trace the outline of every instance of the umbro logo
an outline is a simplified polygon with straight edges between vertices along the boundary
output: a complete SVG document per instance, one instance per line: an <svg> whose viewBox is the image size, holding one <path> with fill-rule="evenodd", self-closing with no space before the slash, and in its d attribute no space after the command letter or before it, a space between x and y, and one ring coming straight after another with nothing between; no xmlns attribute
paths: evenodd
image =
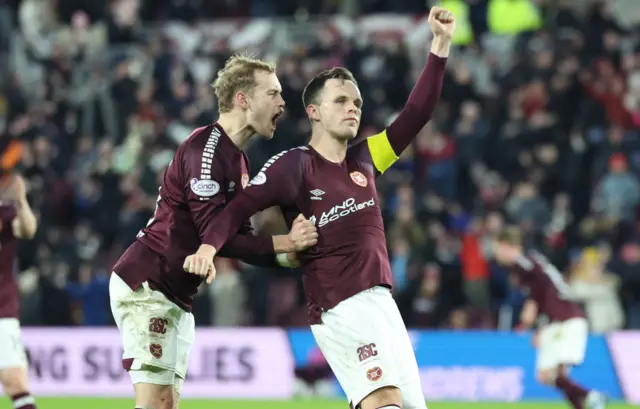
<svg viewBox="0 0 640 409"><path fill-rule="evenodd" d="M228 186L228 190L229 192L233 192L235 188L235 182L231 181Z"/></svg>
<svg viewBox="0 0 640 409"><path fill-rule="evenodd" d="M325 194L325 192L319 189L315 189L310 191L311 195L311 200L322 200L322 198L321 196Z"/></svg>

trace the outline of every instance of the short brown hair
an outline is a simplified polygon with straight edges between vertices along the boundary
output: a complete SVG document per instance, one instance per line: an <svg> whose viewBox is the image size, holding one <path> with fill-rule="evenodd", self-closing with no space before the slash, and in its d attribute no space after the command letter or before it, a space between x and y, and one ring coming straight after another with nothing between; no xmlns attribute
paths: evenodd
<svg viewBox="0 0 640 409"><path fill-rule="evenodd" d="M358 85L354 75L347 69L343 67L335 67L328 70L323 71L311 79L304 89L302 96L304 106L306 107L311 104L317 103L317 99L326 82L331 79L336 79L344 81L351 81Z"/></svg>
<svg viewBox="0 0 640 409"><path fill-rule="evenodd" d="M519 227L513 226L506 226L502 231L498 233L497 238L496 238L498 242L512 245L517 246L521 246L523 243L522 233Z"/></svg>
<svg viewBox="0 0 640 409"><path fill-rule="evenodd" d="M275 73L275 65L246 55L234 55L227 60L224 67L218 72L217 77L212 85L214 89L218 102L219 113L223 113L230 112L233 108L233 99L238 91L250 92L255 85L255 71L264 71L268 73Z"/></svg>

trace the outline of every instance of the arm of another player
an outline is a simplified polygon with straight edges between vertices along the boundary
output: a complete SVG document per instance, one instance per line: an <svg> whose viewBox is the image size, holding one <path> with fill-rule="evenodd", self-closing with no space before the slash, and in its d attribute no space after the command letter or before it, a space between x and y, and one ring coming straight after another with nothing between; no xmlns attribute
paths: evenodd
<svg viewBox="0 0 640 409"><path fill-rule="evenodd" d="M12 226L13 234L16 238L23 239L31 239L35 236L37 229L37 220L29 204L27 199L25 181L20 175L14 176L13 186L16 203L16 216L12 221Z"/></svg>
<svg viewBox="0 0 640 409"><path fill-rule="evenodd" d="M538 306L537 302L530 298L528 298L523 305L520 316L520 322L517 327L520 330L528 330L533 326L538 315Z"/></svg>
<svg viewBox="0 0 640 409"><path fill-rule="evenodd" d="M305 245L305 244L316 232L315 226L309 224L301 214L293 223L290 231L288 235L282 235L272 236L272 240L274 251L266 257L250 254L254 241L255 236L252 232L251 225L247 226L245 225L241 231L226 242L217 255L222 257L239 259L249 264L265 267L281 267L290 268L299 266L295 251L295 249Z"/></svg>
<svg viewBox="0 0 640 409"><path fill-rule="evenodd" d="M290 151L285 151L271 158L243 191L239 192L232 202L220 213L217 224L210 224L202 236L202 244L194 257L202 257L208 260L213 260L218 250L222 248L232 235L236 231L242 226L242 222L257 212L276 205L289 205L295 201L302 179L301 164L298 160L299 156ZM288 238L280 242L274 241L274 248L283 253L302 250L315 244L317 233L314 226L309 222L299 217L292 230L297 227L307 239L299 243L294 243ZM189 258L185 262L185 270L198 274L197 266L192 266Z"/></svg>
<svg viewBox="0 0 640 409"><path fill-rule="evenodd" d="M225 178L225 173L220 163L212 154L194 146L186 146L184 151L180 152L170 166L180 166L172 175L178 175L188 201L191 216L199 235L201 242L207 230L219 223L221 213L226 204L225 196L220 192L220 188ZM285 252L294 246L285 246L289 241L289 236L257 236L246 230L241 233L239 225L223 249L224 257L237 258L250 264L273 267L280 265L289 266L289 262L280 258L276 258L276 252ZM204 260L197 261L199 271L213 271L211 263Z"/></svg>
<svg viewBox="0 0 640 409"><path fill-rule="evenodd" d="M434 35L427 63L413 89L403 109L395 120L382 132L367 139L368 145L374 165L382 175L398 158L419 132L429 121L441 94L445 68L451 43L451 39L455 29L455 19L451 13L439 7L432 7L428 19L432 31Z"/></svg>

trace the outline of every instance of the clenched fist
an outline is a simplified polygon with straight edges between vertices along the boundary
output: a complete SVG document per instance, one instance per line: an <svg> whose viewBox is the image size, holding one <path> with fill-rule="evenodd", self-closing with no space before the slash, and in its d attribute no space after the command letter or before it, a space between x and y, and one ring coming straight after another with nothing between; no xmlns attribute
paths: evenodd
<svg viewBox="0 0 640 409"><path fill-rule="evenodd" d="M304 217L301 213L293 222L291 230L288 235L289 239L294 246L296 251L303 251L313 246L317 243L318 235L316 226Z"/></svg>
<svg viewBox="0 0 640 409"><path fill-rule="evenodd" d="M452 37L456 27L456 23L454 15L449 11L440 7L435 6L431 8L428 19L428 22L435 37L441 37L450 38Z"/></svg>
<svg viewBox="0 0 640 409"><path fill-rule="evenodd" d="M213 261L215 255L215 251L214 247L202 245L196 253L187 257L183 265L183 268L186 272L200 276L206 279L207 284L209 284L215 279L216 271Z"/></svg>

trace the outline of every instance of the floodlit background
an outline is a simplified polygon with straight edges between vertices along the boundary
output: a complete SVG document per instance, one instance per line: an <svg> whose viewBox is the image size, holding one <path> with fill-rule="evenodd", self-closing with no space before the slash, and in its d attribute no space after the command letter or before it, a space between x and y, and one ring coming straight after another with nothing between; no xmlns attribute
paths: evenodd
<svg viewBox="0 0 640 409"><path fill-rule="evenodd" d="M640 185L637 178L640 171L640 9L636 0L446 0L439 3L457 15L458 28L438 111L398 163L379 182L397 301L411 333L422 373L423 387L431 409L488 409L541 407L564 408L557 393L535 383L529 335L510 332L524 297L507 283L505 271L493 264L485 239L508 221L524 227L529 243L548 255L562 270L582 299L592 330L587 360L574 374L581 383L604 390L614 401L640 402L640 323ZM245 51L277 62L288 110L272 142L255 138L248 150L254 172L273 154L305 143L309 130L300 95L305 82L321 69L344 64L357 75L365 101L361 133L376 134L396 116L425 62L430 41L426 15L430 0L399 0L0 0L0 151L14 138L26 147L20 168L28 180L30 200L42 222L35 241L21 243L17 262L22 301L21 317L31 360L31 385L42 409L133 407L132 389L119 364L121 351L108 306L108 276L111 266L151 216L161 176L174 151L192 129L216 119L216 101L209 84L231 53ZM182 408L347 408L346 402L307 329L299 271L265 270L218 258L218 280L201 290L194 307L198 333L184 393ZM285 231L277 210L256 215L254 222L266 234ZM507 402L467 404L459 401Z"/></svg>

